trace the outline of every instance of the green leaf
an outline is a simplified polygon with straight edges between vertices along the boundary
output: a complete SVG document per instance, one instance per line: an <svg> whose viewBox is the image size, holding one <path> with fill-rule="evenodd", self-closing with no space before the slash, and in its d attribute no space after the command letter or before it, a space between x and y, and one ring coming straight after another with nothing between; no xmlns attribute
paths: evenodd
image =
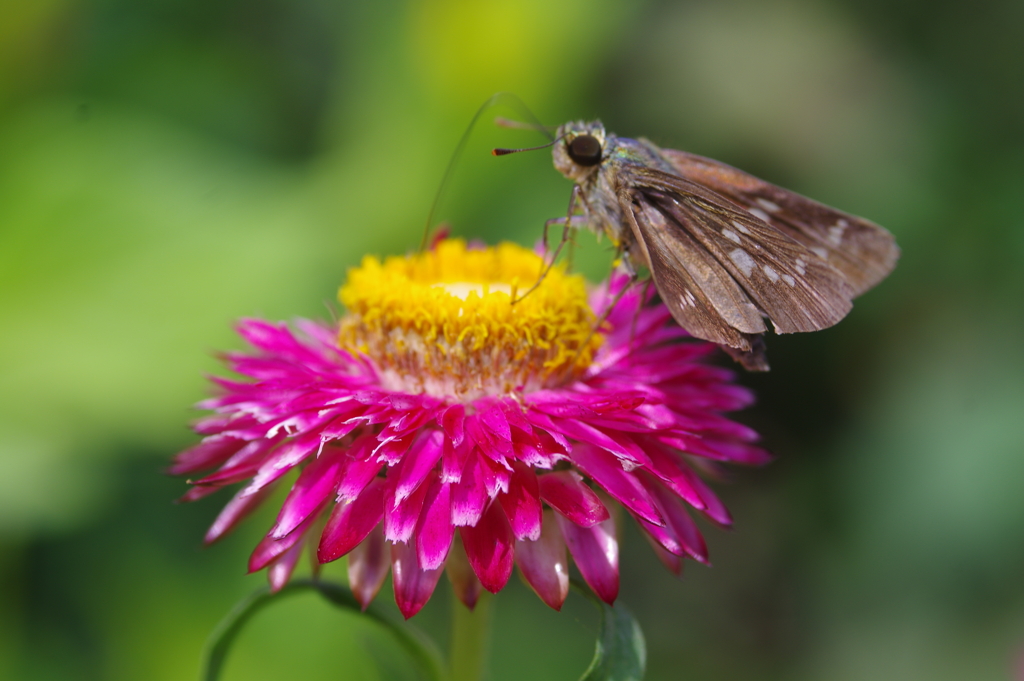
<svg viewBox="0 0 1024 681"><path fill-rule="evenodd" d="M313 589L333 605L355 612L371 619L391 632L401 646L410 656L423 676L431 681L446 681L446 676L440 655L432 641L418 630L373 608L363 612L359 604L348 589L340 585L312 580L294 580L276 593L272 593L265 587L245 598L219 623L209 638L203 657L200 677L201 681L216 681L219 677L228 652L236 637L253 616L271 602L305 590Z"/></svg>
<svg viewBox="0 0 1024 681"><path fill-rule="evenodd" d="M641 681L644 675L646 662L646 647L644 637L639 625L620 600L612 607L601 601L588 587L573 579L573 586L591 600L601 613L600 633L596 643L594 659L579 681Z"/></svg>

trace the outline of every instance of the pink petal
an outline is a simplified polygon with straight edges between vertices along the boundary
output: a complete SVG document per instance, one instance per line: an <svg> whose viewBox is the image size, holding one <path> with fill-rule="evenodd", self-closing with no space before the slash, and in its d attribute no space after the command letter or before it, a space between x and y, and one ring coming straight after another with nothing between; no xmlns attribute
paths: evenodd
<svg viewBox="0 0 1024 681"><path fill-rule="evenodd" d="M314 524L323 508L321 508L307 518L295 531L280 539L276 539L268 535L263 538L250 556L248 568L250 573L261 570L302 540L306 532Z"/></svg>
<svg viewBox="0 0 1024 681"><path fill-rule="evenodd" d="M240 425L245 428L249 427L255 423L255 419L248 415L241 416L234 414L214 414L202 418L195 422L192 427L195 432L201 435L209 435L221 433L228 430L236 428Z"/></svg>
<svg viewBox="0 0 1024 681"><path fill-rule="evenodd" d="M479 520L489 499L484 481L482 457L474 451L469 456L460 480L452 489L452 521L455 526L464 526L475 525Z"/></svg>
<svg viewBox="0 0 1024 681"><path fill-rule="evenodd" d="M560 610L567 596L569 585L569 575L565 541L559 528L554 512L544 511L542 531L539 539L535 541L517 541L515 548L515 560L523 576L544 603L556 610Z"/></svg>
<svg viewBox="0 0 1024 681"><path fill-rule="evenodd" d="M224 485L236 483L251 477L260 467L269 451L280 442L282 438L256 440L249 443L234 454L215 472L196 481L196 485Z"/></svg>
<svg viewBox="0 0 1024 681"><path fill-rule="evenodd" d="M440 424L448 438L454 446L461 445L464 439L464 427L465 407L461 404L454 404L443 411L439 419Z"/></svg>
<svg viewBox="0 0 1024 681"><path fill-rule="evenodd" d="M644 535L655 554L659 560L668 570L678 577L682 576L683 568L683 560L681 556L673 554L668 551L662 546L650 534L646 533Z"/></svg>
<svg viewBox="0 0 1024 681"><path fill-rule="evenodd" d="M527 418L524 412L524 408L514 401L506 398L498 401L499 406L502 410L510 426L532 436L533 430L532 425Z"/></svg>
<svg viewBox="0 0 1024 681"><path fill-rule="evenodd" d="M245 441L226 436L215 435L206 438L200 443L179 453L173 458L173 462L167 472L172 475L183 475L214 467L225 461L245 445Z"/></svg>
<svg viewBox="0 0 1024 681"><path fill-rule="evenodd" d="M722 460L746 465L757 466L765 465L773 461L774 457L771 453L764 449L749 443L723 437L718 437L708 434L701 439L696 447L691 447L690 453L700 456L705 456L717 460Z"/></svg>
<svg viewBox="0 0 1024 681"><path fill-rule="evenodd" d="M504 439L485 427L479 415L466 417L465 425L468 438L474 442L478 449L494 460L499 461L503 460L505 456L512 453L512 445L510 440Z"/></svg>
<svg viewBox="0 0 1024 681"><path fill-rule="evenodd" d="M416 547L403 543L391 543L391 550L393 582L396 602L405 619L412 617L424 606L431 596L441 574L441 569L422 570L418 562Z"/></svg>
<svg viewBox="0 0 1024 681"><path fill-rule="evenodd" d="M320 563L326 563L337 559L351 551L364 540L374 527L379 524L384 514L384 501L385 479L376 477L355 500L338 502L335 506L321 536L317 552L317 558Z"/></svg>
<svg viewBox="0 0 1024 681"><path fill-rule="evenodd" d="M460 536L456 533L445 566L445 570L456 596L468 609L473 610L478 600L482 590L482 586L474 573L467 556Z"/></svg>
<svg viewBox="0 0 1024 681"><path fill-rule="evenodd" d="M427 490L415 535L419 561L423 569L436 569L443 565L448 554L452 541L454 530L451 520L451 493L449 484L441 482L437 474L433 472L424 484Z"/></svg>
<svg viewBox="0 0 1024 681"><path fill-rule="evenodd" d="M392 479L388 478L387 490L385 494L384 512L384 532L387 539L392 542L407 542L412 536L417 524L423 504L428 485L422 484L407 498L400 501L396 500Z"/></svg>
<svg viewBox="0 0 1024 681"><path fill-rule="evenodd" d="M318 433L312 432L298 437L281 445L265 459L252 481L246 488L247 493L253 493L278 479L287 473L311 454L319 450L321 443Z"/></svg>
<svg viewBox="0 0 1024 681"><path fill-rule="evenodd" d="M478 417L487 429L499 436L502 440L511 441L512 437L509 423L505 414L498 406L493 406L480 412Z"/></svg>
<svg viewBox="0 0 1024 681"><path fill-rule="evenodd" d="M488 457L479 457L479 461L480 465L479 469L489 499L493 499L499 492L508 493L511 478L511 466L507 463L499 463Z"/></svg>
<svg viewBox="0 0 1024 681"><path fill-rule="evenodd" d="M475 526L460 527L460 533L469 561L481 583L487 590L496 593L504 587L510 577L514 562L514 538L506 516L499 503L492 503Z"/></svg>
<svg viewBox="0 0 1024 681"><path fill-rule="evenodd" d="M513 436L513 452L515 458L529 466L544 469L552 469L557 461L557 457L542 450L540 439L534 436L515 432Z"/></svg>
<svg viewBox="0 0 1024 681"><path fill-rule="evenodd" d="M540 500L538 479L532 470L522 462L516 461L513 465L513 473L509 485L509 490L507 494L501 494L498 498L510 523L514 534L517 539L525 539L536 540L541 534L541 516L542 508Z"/></svg>
<svg viewBox="0 0 1024 681"><path fill-rule="evenodd" d="M605 432L584 422L565 419L552 419L555 426L559 431L571 438L597 446L634 465L649 465L649 459L646 453L625 433Z"/></svg>
<svg viewBox="0 0 1024 681"><path fill-rule="evenodd" d="M452 483L456 483L460 481L469 456L472 449L472 445L464 439L458 444L454 444L449 438L444 439L442 453L442 478L444 482Z"/></svg>
<svg viewBox="0 0 1024 681"><path fill-rule="evenodd" d="M535 426L534 433L540 442L542 451L550 455L563 458L572 451L572 447L567 438L559 432L555 431L547 430L543 424L534 421L534 416L540 416L545 423L550 424L550 419L540 413L540 415L530 412L529 417Z"/></svg>
<svg viewBox="0 0 1024 681"><path fill-rule="evenodd" d="M658 544L665 550L674 555L683 555L685 551L673 528L667 523L663 526L656 526L640 518L635 518L648 537Z"/></svg>
<svg viewBox="0 0 1024 681"><path fill-rule="evenodd" d="M374 437L369 435L357 439L348 450L348 460L337 488L338 501L349 500L356 498L371 480L378 474L383 464L374 458L372 452L375 442Z"/></svg>
<svg viewBox="0 0 1024 681"><path fill-rule="evenodd" d="M360 409L355 412L351 412L337 418L321 429L321 437L326 441L335 440L339 440L363 425L363 420L360 416L365 407L359 405Z"/></svg>
<svg viewBox="0 0 1024 681"><path fill-rule="evenodd" d="M654 474L677 495L696 508L702 510L707 507L704 500L692 484L695 474L680 460L679 455L652 438L645 439L646 449L652 460L652 465L649 470Z"/></svg>
<svg viewBox="0 0 1024 681"><path fill-rule="evenodd" d="M346 460L345 451L337 448L325 448L319 457L309 462L302 471L283 503L276 522L270 533L274 538L280 538L290 533L324 502L335 491Z"/></svg>
<svg viewBox="0 0 1024 681"><path fill-rule="evenodd" d="M755 466L767 464L773 459L772 455L765 450L752 444L709 437L697 438L685 438L665 435L656 437L658 440L669 446L693 455L705 457L716 460Z"/></svg>
<svg viewBox="0 0 1024 681"><path fill-rule="evenodd" d="M240 490L224 507L207 532L204 538L204 543L208 545L220 539L231 531L262 502L267 498L274 489L276 485L270 485L253 494L244 494L245 490Z"/></svg>
<svg viewBox="0 0 1024 681"><path fill-rule="evenodd" d="M208 486L195 486L189 489L180 497L174 501L175 504L188 503L193 502L211 495L223 489L223 486L213 485Z"/></svg>
<svg viewBox="0 0 1024 681"><path fill-rule="evenodd" d="M667 427L671 429L680 429L687 431L706 433L709 435L747 442L756 442L760 437L756 431L749 427L731 420L721 415L710 412L706 410L682 408L677 405L672 412L673 425Z"/></svg>
<svg viewBox="0 0 1024 681"><path fill-rule="evenodd" d="M647 486L652 490L654 495L661 503L661 509L663 514L675 533L685 552L695 560L702 563L708 564L708 551L707 546L696 524L687 512L680 500L672 495L670 491L658 484L652 482Z"/></svg>
<svg viewBox="0 0 1024 681"><path fill-rule="evenodd" d="M380 524L373 528L362 542L348 553L348 579L353 595L365 611L379 591L391 567L390 554Z"/></svg>
<svg viewBox="0 0 1024 681"><path fill-rule="evenodd" d="M646 398L643 393L636 391L616 391L612 393L601 393L591 394L573 391L559 390L555 391L538 391L530 395L530 405L549 415L572 420L589 419L600 414L607 414L633 410L644 402Z"/></svg>
<svg viewBox="0 0 1024 681"><path fill-rule="evenodd" d="M557 436L538 428L533 431L539 443L539 448L542 457L546 458L547 462L542 466L551 469L559 461L568 459L568 454L571 450L567 440L559 434Z"/></svg>
<svg viewBox="0 0 1024 681"><path fill-rule="evenodd" d="M615 535L615 521L611 518L589 528L581 527L557 514L556 518L570 552L585 581L604 602L612 604L618 595L619 583L618 560L618 545Z"/></svg>
<svg viewBox="0 0 1024 681"><path fill-rule="evenodd" d="M287 584L291 576L302 553L304 542L300 541L293 546L286 552L271 563L268 570L267 576L271 593L275 593L279 591Z"/></svg>
<svg viewBox="0 0 1024 681"><path fill-rule="evenodd" d="M437 430L431 430L420 435L416 442L404 456L397 472L397 480L395 492L395 503L400 503L414 492L433 469L441 457L442 451L443 434Z"/></svg>
<svg viewBox="0 0 1024 681"><path fill-rule="evenodd" d="M403 457L413 442L415 435L411 434L402 437L397 437L383 440L378 444L373 453L378 461L385 462L390 466L396 465Z"/></svg>
<svg viewBox="0 0 1024 681"><path fill-rule="evenodd" d="M418 431L429 421L433 420L436 410L425 406L424 408L415 408L407 411L398 418L391 421L381 432L380 437L382 440L413 435Z"/></svg>
<svg viewBox="0 0 1024 681"><path fill-rule="evenodd" d="M665 520L661 517L648 493L635 477L623 470L618 460L610 454L596 447L580 445L573 450L572 459L577 466L615 499L638 516L656 525L663 525Z"/></svg>
<svg viewBox="0 0 1024 681"><path fill-rule="evenodd" d="M700 505L693 504L704 515L713 521L724 527L731 527L733 520L728 510L706 483L684 463L679 462L678 468L682 477L700 500Z"/></svg>
<svg viewBox="0 0 1024 681"><path fill-rule="evenodd" d="M600 499L583 481L581 476L574 471L560 471L543 475L538 478L540 496L548 504L573 522L583 527L589 527L610 518L609 512Z"/></svg>

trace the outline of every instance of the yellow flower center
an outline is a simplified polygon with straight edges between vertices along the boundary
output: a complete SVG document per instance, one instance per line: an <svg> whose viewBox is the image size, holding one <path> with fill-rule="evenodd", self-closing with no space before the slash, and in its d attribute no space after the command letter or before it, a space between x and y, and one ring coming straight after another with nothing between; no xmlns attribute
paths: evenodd
<svg viewBox="0 0 1024 681"><path fill-rule="evenodd" d="M571 381L585 370L603 339L595 331L596 317L588 305L584 280L579 275L568 275L560 265L552 268L538 288L513 305L513 298L533 286L545 266L540 256L511 242L484 249L470 249L463 240L445 240L430 251L403 257L387 257L383 262L367 255L360 266L350 270L338 296L349 312L341 321L339 336L341 347L360 351L375 361L386 389L471 399L484 395L534 390Z"/></svg>

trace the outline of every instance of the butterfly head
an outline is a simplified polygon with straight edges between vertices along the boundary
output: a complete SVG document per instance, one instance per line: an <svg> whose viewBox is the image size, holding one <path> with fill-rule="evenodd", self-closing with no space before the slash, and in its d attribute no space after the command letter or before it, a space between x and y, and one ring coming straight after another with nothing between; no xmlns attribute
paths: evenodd
<svg viewBox="0 0 1024 681"><path fill-rule="evenodd" d="M605 157L606 133L603 124L598 121L588 122L577 121L564 124L556 132L557 141L553 148L553 159L555 168L568 178L578 183L582 182L595 172Z"/></svg>

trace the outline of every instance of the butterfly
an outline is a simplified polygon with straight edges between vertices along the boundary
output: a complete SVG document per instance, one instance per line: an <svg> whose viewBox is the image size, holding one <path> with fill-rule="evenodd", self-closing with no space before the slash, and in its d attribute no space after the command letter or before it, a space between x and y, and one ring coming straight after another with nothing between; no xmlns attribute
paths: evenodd
<svg viewBox="0 0 1024 681"><path fill-rule="evenodd" d="M891 233L867 220L833 209L720 162L686 152L661 148L644 138L628 139L607 132L600 122L575 121L558 127L552 156L555 168L575 183L567 218L548 221L587 228L607 235L623 255L622 261L633 276L642 268L649 270L660 297L676 321L694 337L717 343L748 370L768 370L763 337L769 320L778 334L826 329L840 321L852 308L852 300L884 279L894 268L900 252Z"/></svg>

